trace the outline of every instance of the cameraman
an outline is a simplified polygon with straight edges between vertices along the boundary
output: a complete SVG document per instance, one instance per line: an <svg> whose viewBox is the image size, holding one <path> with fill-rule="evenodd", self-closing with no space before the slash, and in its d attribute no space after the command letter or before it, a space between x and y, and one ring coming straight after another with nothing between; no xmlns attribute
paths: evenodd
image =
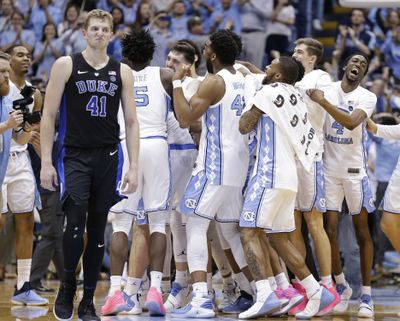
<svg viewBox="0 0 400 321"><path fill-rule="evenodd" d="M37 192L36 183L27 149L27 142L31 141L34 137L34 131L39 126L30 124L24 120L21 128L18 128L19 135L25 139L22 141L11 141L8 164L2 187L2 214L8 211L7 205L15 217L16 229L17 284L17 287L12 298L12 303L16 304L31 305L44 305L48 304L48 300L41 297L33 290L29 281L30 275L32 256L34 219L33 214ZM10 54L10 91L8 97L13 101L24 98L20 93L25 86L30 85L25 79L31 65L31 55L27 48L21 45L17 45L9 48L6 52ZM40 110L42 103L40 92L35 90L33 102L27 106L30 112ZM15 109L22 106L14 106Z"/></svg>

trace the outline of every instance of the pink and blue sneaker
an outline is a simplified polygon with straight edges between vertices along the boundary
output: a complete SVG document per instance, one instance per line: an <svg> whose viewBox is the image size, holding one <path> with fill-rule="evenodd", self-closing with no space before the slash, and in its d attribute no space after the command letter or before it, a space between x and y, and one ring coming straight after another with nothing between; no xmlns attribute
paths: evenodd
<svg viewBox="0 0 400 321"><path fill-rule="evenodd" d="M148 309L150 316L163 316L166 314L166 310L163 303L162 293L155 288L156 287L151 287L148 292L147 295L145 303L145 307Z"/></svg>

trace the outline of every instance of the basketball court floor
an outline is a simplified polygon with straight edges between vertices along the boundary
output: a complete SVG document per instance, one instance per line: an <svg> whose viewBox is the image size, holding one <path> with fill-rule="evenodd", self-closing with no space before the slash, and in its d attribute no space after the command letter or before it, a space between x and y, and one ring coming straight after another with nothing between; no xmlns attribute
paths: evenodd
<svg viewBox="0 0 400 321"><path fill-rule="evenodd" d="M400 310L400 288L397 286L385 286L385 287L373 289L373 297L375 304L376 313L374 319L365 319L357 318L356 312L358 307L358 301L351 301L350 310L346 315L336 316L327 316L315 318L311 320L318 321L391 321L400 320L397 314ZM52 312L53 305L55 294L46 296L50 302L49 307L32 307L12 306L10 301L14 288L15 280L7 280L0 283L0 321L21 321L25 320L50 321L56 320ZM151 317L146 313L140 316L124 316L102 317L102 321L156 320L165 320L183 321L186 319L171 318L167 315L165 318L157 317ZM95 303L97 312L99 312L108 290L109 283L105 281L100 281L96 292ZM237 315L224 315L220 314L213 320L224 321L229 321L238 320ZM268 320L295 321L295 317L284 317L282 318L268 318ZM50 287L57 289L59 283L52 281L44 284ZM78 305L80 294L78 291L76 305ZM77 320L77 316L75 312L73 320ZM267 318L257 319L260 320L267 320Z"/></svg>

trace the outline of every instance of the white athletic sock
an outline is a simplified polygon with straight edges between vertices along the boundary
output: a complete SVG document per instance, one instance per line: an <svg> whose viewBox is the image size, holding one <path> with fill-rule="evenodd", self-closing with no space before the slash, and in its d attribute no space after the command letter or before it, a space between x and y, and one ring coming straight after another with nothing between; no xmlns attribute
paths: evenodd
<svg viewBox="0 0 400 321"><path fill-rule="evenodd" d="M270 284L268 279L264 279L266 280L262 280L255 282L256 287L257 291L257 300L264 300L271 292L272 294L272 288L271 290Z"/></svg>
<svg viewBox="0 0 400 321"><path fill-rule="evenodd" d="M213 289L212 284L212 273L207 273L207 289L210 293Z"/></svg>
<svg viewBox="0 0 400 321"><path fill-rule="evenodd" d="M29 282L30 281L30 277L31 265L32 259L18 259L17 262L17 289L21 289L25 282Z"/></svg>
<svg viewBox="0 0 400 321"><path fill-rule="evenodd" d="M321 276L321 284L327 286L325 287L329 288L333 286L333 283L331 275L326 275L328 276Z"/></svg>
<svg viewBox="0 0 400 321"><path fill-rule="evenodd" d="M283 290L286 290L290 285L285 273L283 272L281 272L281 273L275 276L275 279L278 287Z"/></svg>
<svg viewBox="0 0 400 321"><path fill-rule="evenodd" d="M250 286L252 290L253 296L256 294L257 290L255 281L254 280L250 282Z"/></svg>
<svg viewBox="0 0 400 321"><path fill-rule="evenodd" d="M179 283L182 287L187 287L188 285L188 272L187 270L183 271L176 270L175 281L175 282Z"/></svg>
<svg viewBox="0 0 400 321"><path fill-rule="evenodd" d="M128 277L127 279L127 283L124 291L126 294L130 296L138 293L141 283L142 279L140 278L136 278Z"/></svg>
<svg viewBox="0 0 400 321"><path fill-rule="evenodd" d="M195 282L197 283L193 283L193 292L195 296L199 297L203 297L207 295L208 294L207 283L208 282Z"/></svg>
<svg viewBox="0 0 400 321"><path fill-rule="evenodd" d="M275 279L275 277L271 276L273 277L268 277L268 280L272 291L274 291L278 288L277 283Z"/></svg>
<svg viewBox="0 0 400 321"><path fill-rule="evenodd" d="M162 272L156 271L150 271L150 287L154 287L159 291L161 292L161 288L162 276L163 276Z"/></svg>
<svg viewBox="0 0 400 321"><path fill-rule="evenodd" d="M361 291L361 295L366 294L370 296L371 296L371 286L362 286Z"/></svg>
<svg viewBox="0 0 400 321"><path fill-rule="evenodd" d="M347 285L347 281L345 280L345 276L343 272L339 275L334 275L334 277L336 284L338 284Z"/></svg>
<svg viewBox="0 0 400 321"><path fill-rule="evenodd" d="M300 281L302 286L303 286L306 291L307 297L309 298L311 297L319 290L320 286L318 282L315 279L311 273L309 276L304 279ZM319 291L319 295L321 295L321 291Z"/></svg>
<svg viewBox="0 0 400 321"><path fill-rule="evenodd" d="M234 279L240 290L242 290L251 295L252 295L255 293L252 288L246 276L241 272L233 275Z"/></svg>
<svg viewBox="0 0 400 321"><path fill-rule="evenodd" d="M114 295L115 292L121 289L122 277L123 276L116 275L112 275L114 276L110 276L110 287L108 292L108 296L110 297Z"/></svg>
<svg viewBox="0 0 400 321"><path fill-rule="evenodd" d="M161 283L161 287L162 293L169 293L171 289L171 281L169 280L162 280Z"/></svg>

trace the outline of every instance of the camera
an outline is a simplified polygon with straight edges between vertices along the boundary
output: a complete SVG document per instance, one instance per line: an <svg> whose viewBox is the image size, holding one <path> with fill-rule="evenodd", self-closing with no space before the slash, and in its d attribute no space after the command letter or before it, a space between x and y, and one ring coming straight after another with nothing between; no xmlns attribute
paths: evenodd
<svg viewBox="0 0 400 321"><path fill-rule="evenodd" d="M24 98L18 99L13 101L13 109L16 110L20 110L23 116L23 123L27 122L31 124L39 123L41 119L41 112L39 111L33 112L31 113L28 106L29 105L34 101L33 96L35 92L36 88L33 86L29 86L27 85L22 89L20 93L23 97Z"/></svg>

